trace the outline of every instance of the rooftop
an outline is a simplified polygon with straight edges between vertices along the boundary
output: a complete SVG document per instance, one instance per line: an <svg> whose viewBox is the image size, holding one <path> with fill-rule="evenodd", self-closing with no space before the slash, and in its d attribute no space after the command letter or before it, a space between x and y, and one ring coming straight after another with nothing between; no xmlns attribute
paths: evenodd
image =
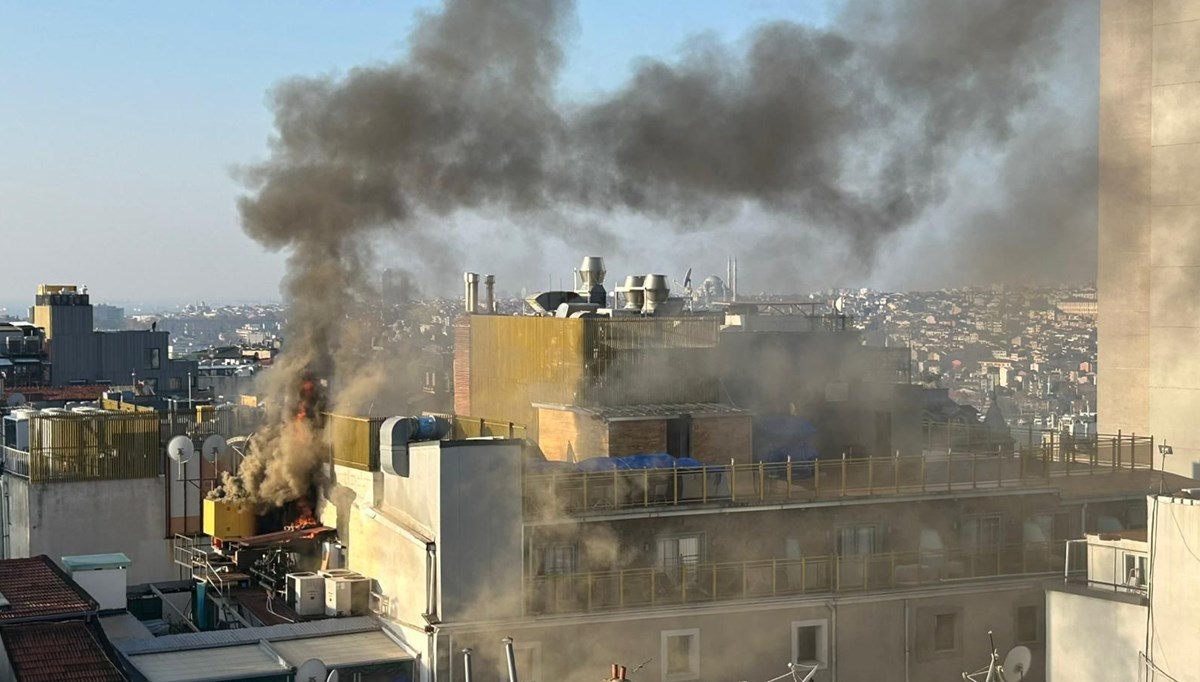
<svg viewBox="0 0 1200 682"><path fill-rule="evenodd" d="M598 418L605 421L625 419L637 419L651 417L672 417L682 415L700 416L709 415L728 415L751 414L745 410L717 403L671 403L588 407L573 405L535 403L534 408L563 410Z"/></svg>
<svg viewBox="0 0 1200 682"><path fill-rule="evenodd" d="M71 580L54 562L44 555L31 558L0 560L0 594L4 598L0 603L0 624L15 623L33 619L43 619L47 616L60 616L67 617L97 612L98 604Z"/></svg>
<svg viewBox="0 0 1200 682"><path fill-rule="evenodd" d="M60 623L31 623L0 628L0 636L18 682L123 682L126 678L110 657L103 635L95 625L80 620Z"/></svg>

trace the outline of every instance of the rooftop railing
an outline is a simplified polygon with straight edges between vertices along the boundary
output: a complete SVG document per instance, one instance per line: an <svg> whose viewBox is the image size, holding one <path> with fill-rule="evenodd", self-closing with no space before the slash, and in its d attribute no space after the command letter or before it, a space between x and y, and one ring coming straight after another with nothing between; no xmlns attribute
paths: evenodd
<svg viewBox="0 0 1200 682"><path fill-rule="evenodd" d="M1068 444L1046 442L1038 446L1001 454L947 452L895 457L848 458L802 461L714 464L691 468L624 470L570 473L528 474L524 477L524 507L527 517L552 516L557 513L580 515L710 504L755 505L814 502L847 498L892 497L959 493L965 491L1047 486L1060 477L1101 475L1139 469L1153 469L1153 438L1123 436Z"/></svg>
<svg viewBox="0 0 1200 682"><path fill-rule="evenodd" d="M1150 582L1148 552L1131 551L1114 543L1097 543L1084 539L1068 540L1067 562L1064 568L1063 577L1065 583L1079 585L1105 592L1147 596Z"/></svg>
<svg viewBox="0 0 1200 682"><path fill-rule="evenodd" d="M684 563L677 565L531 577L527 581L527 615L585 613L701 603L909 589L997 578L1055 574L1064 571L1066 541L942 550L897 551L855 556L835 555L718 563Z"/></svg>

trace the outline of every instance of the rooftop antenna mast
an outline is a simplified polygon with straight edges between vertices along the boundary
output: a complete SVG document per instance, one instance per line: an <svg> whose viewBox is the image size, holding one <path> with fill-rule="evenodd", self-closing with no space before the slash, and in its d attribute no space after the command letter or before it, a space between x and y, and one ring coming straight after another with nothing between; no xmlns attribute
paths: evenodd
<svg viewBox="0 0 1200 682"><path fill-rule="evenodd" d="M972 682L1019 682L1024 679L1032 663L1032 653L1027 647L1017 646L1010 650L1004 660L1003 665L999 663L1000 659L994 643L993 631L988 630L988 636L991 650L989 663L987 667L971 673L962 672L962 680Z"/></svg>

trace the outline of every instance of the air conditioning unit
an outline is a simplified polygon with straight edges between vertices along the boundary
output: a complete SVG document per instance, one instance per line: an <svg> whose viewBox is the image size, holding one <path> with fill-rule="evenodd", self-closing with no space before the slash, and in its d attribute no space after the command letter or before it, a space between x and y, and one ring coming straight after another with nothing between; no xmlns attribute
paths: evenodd
<svg viewBox="0 0 1200 682"><path fill-rule="evenodd" d="M321 616L324 612L324 590L325 578L312 572L302 572L287 575L288 592L288 604L301 616Z"/></svg>
<svg viewBox="0 0 1200 682"><path fill-rule="evenodd" d="M368 611L370 594L370 579L359 575L347 577L334 577L325 579L325 615L331 617L339 617L365 615Z"/></svg>

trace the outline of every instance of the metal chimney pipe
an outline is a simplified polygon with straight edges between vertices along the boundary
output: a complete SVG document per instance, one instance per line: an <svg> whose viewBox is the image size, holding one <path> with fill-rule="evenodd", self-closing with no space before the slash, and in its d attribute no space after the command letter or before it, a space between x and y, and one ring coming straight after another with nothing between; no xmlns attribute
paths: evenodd
<svg viewBox="0 0 1200 682"><path fill-rule="evenodd" d="M614 662L611 666L611 671L610 676L612 680L618 680L619 669L619 665Z"/></svg>
<svg viewBox="0 0 1200 682"><path fill-rule="evenodd" d="M510 637L505 637L502 641L504 645L507 661L509 682L519 682L514 650L513 645L513 639Z"/></svg>
<svg viewBox="0 0 1200 682"><path fill-rule="evenodd" d="M464 678L465 682L472 682L472 649L468 648L462 650L464 666Z"/></svg>
<svg viewBox="0 0 1200 682"><path fill-rule="evenodd" d="M737 258L733 257L732 284L732 301L737 302L738 280L738 269Z"/></svg>
<svg viewBox="0 0 1200 682"><path fill-rule="evenodd" d="M495 276L491 274L484 275L485 295L485 307L484 312L488 314L494 314L496 311L494 290Z"/></svg>
<svg viewBox="0 0 1200 682"><path fill-rule="evenodd" d="M468 314L473 314L477 312L478 304L478 291L479 275L476 273L469 272L464 273L465 291L465 312Z"/></svg>
<svg viewBox="0 0 1200 682"><path fill-rule="evenodd" d="M626 680L626 674L627 668L623 665L619 667L619 674L618 679L623 681Z"/></svg>

